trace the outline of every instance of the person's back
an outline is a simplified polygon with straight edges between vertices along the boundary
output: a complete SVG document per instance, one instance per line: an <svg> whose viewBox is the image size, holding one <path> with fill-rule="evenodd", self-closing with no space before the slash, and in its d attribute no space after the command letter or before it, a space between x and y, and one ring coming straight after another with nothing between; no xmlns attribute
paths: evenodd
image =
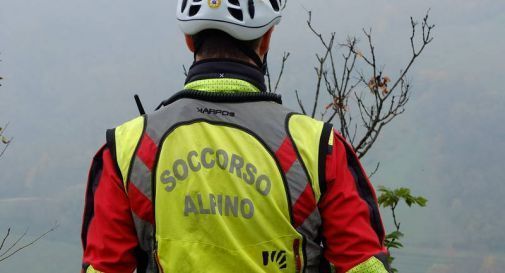
<svg viewBox="0 0 505 273"><path fill-rule="evenodd" d="M196 61L188 73L185 89L167 100L153 113L141 116L107 132L107 144L96 157L90 173L82 237L84 248L83 272L182 272L327 272L331 262L338 272L387 273L387 258L383 245L384 233L373 191L356 157L332 127L284 108L278 95L266 93L262 69L273 25L280 20L279 1L188 1L179 0L179 19L186 34L189 48L194 50ZM250 3L269 16L255 15L270 23L250 33L245 28L232 29L217 19L214 10L225 12L221 4L250 14L248 18L254 22ZM211 26L201 22L206 16L218 23Z"/></svg>

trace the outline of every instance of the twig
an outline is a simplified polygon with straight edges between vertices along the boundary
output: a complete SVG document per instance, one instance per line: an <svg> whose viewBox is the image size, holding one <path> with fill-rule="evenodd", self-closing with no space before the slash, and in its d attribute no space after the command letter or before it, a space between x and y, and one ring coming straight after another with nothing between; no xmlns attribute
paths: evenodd
<svg viewBox="0 0 505 273"><path fill-rule="evenodd" d="M312 108L311 117L314 118L316 113L317 108L319 99L321 86L323 78L326 77L325 73L327 73L324 68L324 66L328 58L331 54L333 47L336 33L334 32L332 33L328 42L326 42L322 34L317 31L312 25L312 12L309 10L307 24L309 28L319 39L325 48L325 53L321 58L317 53L316 56L317 60L318 58L319 66L315 68L317 79L316 93L315 95L314 104Z"/></svg>
<svg viewBox="0 0 505 273"><path fill-rule="evenodd" d="M399 202L395 202L391 208L393 220L396 231L399 232L400 230L401 223L397 220L396 212L395 210ZM391 242L395 242L396 240L394 237Z"/></svg>
<svg viewBox="0 0 505 273"><path fill-rule="evenodd" d="M7 232L3 239L1 244L0 245L0 250L2 249L6 240L9 236L10 234L11 228L8 228Z"/></svg>
<svg viewBox="0 0 505 273"><path fill-rule="evenodd" d="M183 71L183 72L186 78L188 75L188 71L185 65L182 65Z"/></svg>
<svg viewBox="0 0 505 273"><path fill-rule="evenodd" d="M374 172L373 170L369 176L369 179L371 179L378 171L380 167L380 162L378 162L374 170Z"/></svg>
<svg viewBox="0 0 505 273"><path fill-rule="evenodd" d="M14 247L20 240L26 236L27 232L27 231L21 235L11 247L1 254L0 255L0 262L1 262L11 257L20 251L34 244L51 232L55 230L59 227L59 223L55 223L55 225L50 229L36 238L30 242L16 249L10 253L9 252L10 250L14 248Z"/></svg>
<svg viewBox="0 0 505 273"><path fill-rule="evenodd" d="M7 149L10 145L14 139L12 138L4 147L0 153L0 158L3 156Z"/></svg>
<svg viewBox="0 0 505 273"><path fill-rule="evenodd" d="M306 110L305 110L302 102L299 96L298 90L295 90L295 92L298 104L299 104L300 109L301 109L303 114L305 115L307 114Z"/></svg>
<svg viewBox="0 0 505 273"><path fill-rule="evenodd" d="M267 80L267 84L268 92L272 92L271 81L270 67L268 65L267 67L266 74Z"/></svg>
<svg viewBox="0 0 505 273"><path fill-rule="evenodd" d="M28 230L27 228L24 233L10 246L7 250L0 254L0 258L7 254L10 250L14 248L26 235Z"/></svg>
<svg viewBox="0 0 505 273"><path fill-rule="evenodd" d="M281 79L282 78L285 67L285 65L290 56L290 53L288 52L284 52L284 54L282 60L281 68L278 76L277 79L274 90L273 92L276 93L278 89L279 84ZM270 85L270 81L269 84ZM270 88L270 86L268 87Z"/></svg>

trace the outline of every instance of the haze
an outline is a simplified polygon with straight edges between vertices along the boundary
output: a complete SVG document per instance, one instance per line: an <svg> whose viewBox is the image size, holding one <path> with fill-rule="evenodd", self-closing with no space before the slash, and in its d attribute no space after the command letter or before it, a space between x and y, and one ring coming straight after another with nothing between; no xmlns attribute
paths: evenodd
<svg viewBox="0 0 505 273"><path fill-rule="evenodd" d="M500 0L386 0L366 1L290 0L282 24L276 28L270 55L270 66L277 72L283 51L292 52L280 87L286 105L297 109L293 90L300 90L305 101L311 99L315 85L314 68L316 64L315 53L323 50L306 26L307 10L313 10L314 25L325 34L335 31L339 42L344 42L348 35L359 35L362 27L372 27L378 54L387 74L396 75L409 59L410 16L420 19L430 7L431 21L437 25L434 33L435 39L420 58L409 75L414 89L406 112L388 127L364 163L370 171L381 160L381 170L373 178L374 185L405 186L430 199L427 209L401 209L399 215L406 238L404 251L394 253L401 273L502 273L505 262L504 172L505 136L504 118L505 96L503 89L505 2ZM0 265L0 272L78 272L80 268L80 229L85 182L91 158L105 140L105 130L116 126L138 115L132 94L139 93L147 109L153 109L158 103L183 87L184 79L182 65L190 66L193 57L186 49L174 18L175 1L89 0L0 0L0 74L5 78L0 89L0 124L11 122L7 134L16 139L0 162L0 237L10 225L19 234L29 227L29 235L41 234L57 220L61 226L44 240ZM385 224L390 227L389 211L383 211Z"/></svg>

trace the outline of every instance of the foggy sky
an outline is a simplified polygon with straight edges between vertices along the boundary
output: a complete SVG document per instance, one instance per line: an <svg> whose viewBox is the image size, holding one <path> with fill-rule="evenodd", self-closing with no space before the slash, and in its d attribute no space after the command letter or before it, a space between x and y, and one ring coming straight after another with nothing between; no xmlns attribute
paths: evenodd
<svg viewBox="0 0 505 273"><path fill-rule="evenodd" d="M415 194L424 195L430 200L426 209L400 210L402 226L407 237L405 251L399 255L398 264L404 272L419 273L488 273L505 264L505 218L503 214L505 189L503 172L505 148L503 65L505 2L498 0L386 0L366 1L290 0L283 21L275 30L270 57L271 68L276 72L283 51L292 52L280 87L286 105L297 110L293 90L300 90L304 100L311 101L315 85L314 68L316 64L315 53L323 50L305 25L308 10L313 10L313 24L323 33L336 32L338 41L343 43L348 35L359 35L363 27L372 27L379 61L388 75L396 76L410 57L410 16L420 19L430 7L431 21L436 24L434 41L424 52L409 75L414 89L406 112L386 128L375 148L363 162L370 171L381 160L381 171L372 179L375 185L411 187ZM23 253L24 257L37 257L44 266L29 265L19 256L0 266L0 272L18 269L38 273L77 269L80 265L79 235L85 182L91 158L105 140L105 130L137 116L132 94L139 93L147 109L152 109L161 101L182 88L184 81L182 65L190 66L193 57L185 48L175 20L175 1L89 0L0 0L0 74L5 78L0 89L0 124L11 122L7 135L14 137L14 142L0 162L0 235L10 225L20 233L29 225L31 234L39 234L58 220L60 228L45 241ZM389 226L388 211L383 211L384 221Z"/></svg>

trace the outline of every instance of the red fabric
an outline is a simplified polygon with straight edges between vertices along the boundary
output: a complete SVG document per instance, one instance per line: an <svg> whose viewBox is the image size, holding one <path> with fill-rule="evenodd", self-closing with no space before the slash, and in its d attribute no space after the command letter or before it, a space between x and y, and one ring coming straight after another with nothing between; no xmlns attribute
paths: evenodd
<svg viewBox="0 0 505 273"><path fill-rule="evenodd" d="M332 153L327 156L326 165L326 173L327 191L319 202L319 207L323 221L323 234L325 245L324 255L327 260L336 266L336 273L344 273L373 256L385 251L384 247L377 234L371 226L369 208L367 204L359 195L354 178L349 168L345 146L339 139L335 132L335 141Z"/></svg>
<svg viewBox="0 0 505 273"><path fill-rule="evenodd" d="M83 263L91 265L97 270L107 273L129 273L134 271L136 267L136 259L133 253L138 244L130 207L129 200L126 194L121 180L115 170L114 164L109 150L105 149L103 152L103 166L98 185L94 195L94 213L87 231L87 238L83 256Z"/></svg>
<svg viewBox="0 0 505 273"><path fill-rule="evenodd" d="M142 161L148 168L150 170L152 170L154 164L157 151L157 146L147 133L146 132L143 136L142 140L140 141L140 145L138 151L138 156Z"/></svg>
<svg viewBox="0 0 505 273"><path fill-rule="evenodd" d="M289 137L286 137L281 145L281 146L275 154L276 158L278 159L282 169L284 173L287 173L292 166L296 160L297 156L292 143Z"/></svg>
<svg viewBox="0 0 505 273"><path fill-rule="evenodd" d="M130 198L130 205L132 210L139 218L152 224L154 224L154 219L152 203L134 184L130 182L128 188L128 194Z"/></svg>
<svg viewBox="0 0 505 273"><path fill-rule="evenodd" d="M308 182L306 187L300 196L295 203L293 207L293 215L295 228L299 227L304 221L317 207L312 188ZM286 137L278 150L275 155L279 162L284 173L287 173L291 168L297 158L296 152L293 144L290 138Z"/></svg>
<svg viewBox="0 0 505 273"><path fill-rule="evenodd" d="M293 207L293 215L295 228L297 228L313 213L317 206L313 191L309 182L305 189L295 203Z"/></svg>
<svg viewBox="0 0 505 273"><path fill-rule="evenodd" d="M326 158L326 176L327 188L318 205L322 218L322 233L324 240L324 255L327 260L336 266L337 273L344 273L364 261L375 255L385 251L381 241L371 225L368 204L360 197L347 160L347 154L344 144L336 135L333 150ZM84 252L84 263L92 265L95 269L108 273L132 273L136 266L134 251L138 245L131 213L130 201L124 190L121 180L115 171L114 163L109 151L105 149L103 153L103 165L100 180L94 196L94 214L87 232L87 241ZM311 188L307 187L294 206L294 210L301 212L295 215L295 223L302 221L313 211L315 204ZM151 209L146 197L135 187L129 186L129 190L132 198L140 200L139 204L133 205L133 211L143 219L153 221L148 214ZM280 161L283 171L289 171L296 157L292 143L287 139L276 154ZM140 147L152 147L147 141ZM151 161L143 159L144 163Z"/></svg>

